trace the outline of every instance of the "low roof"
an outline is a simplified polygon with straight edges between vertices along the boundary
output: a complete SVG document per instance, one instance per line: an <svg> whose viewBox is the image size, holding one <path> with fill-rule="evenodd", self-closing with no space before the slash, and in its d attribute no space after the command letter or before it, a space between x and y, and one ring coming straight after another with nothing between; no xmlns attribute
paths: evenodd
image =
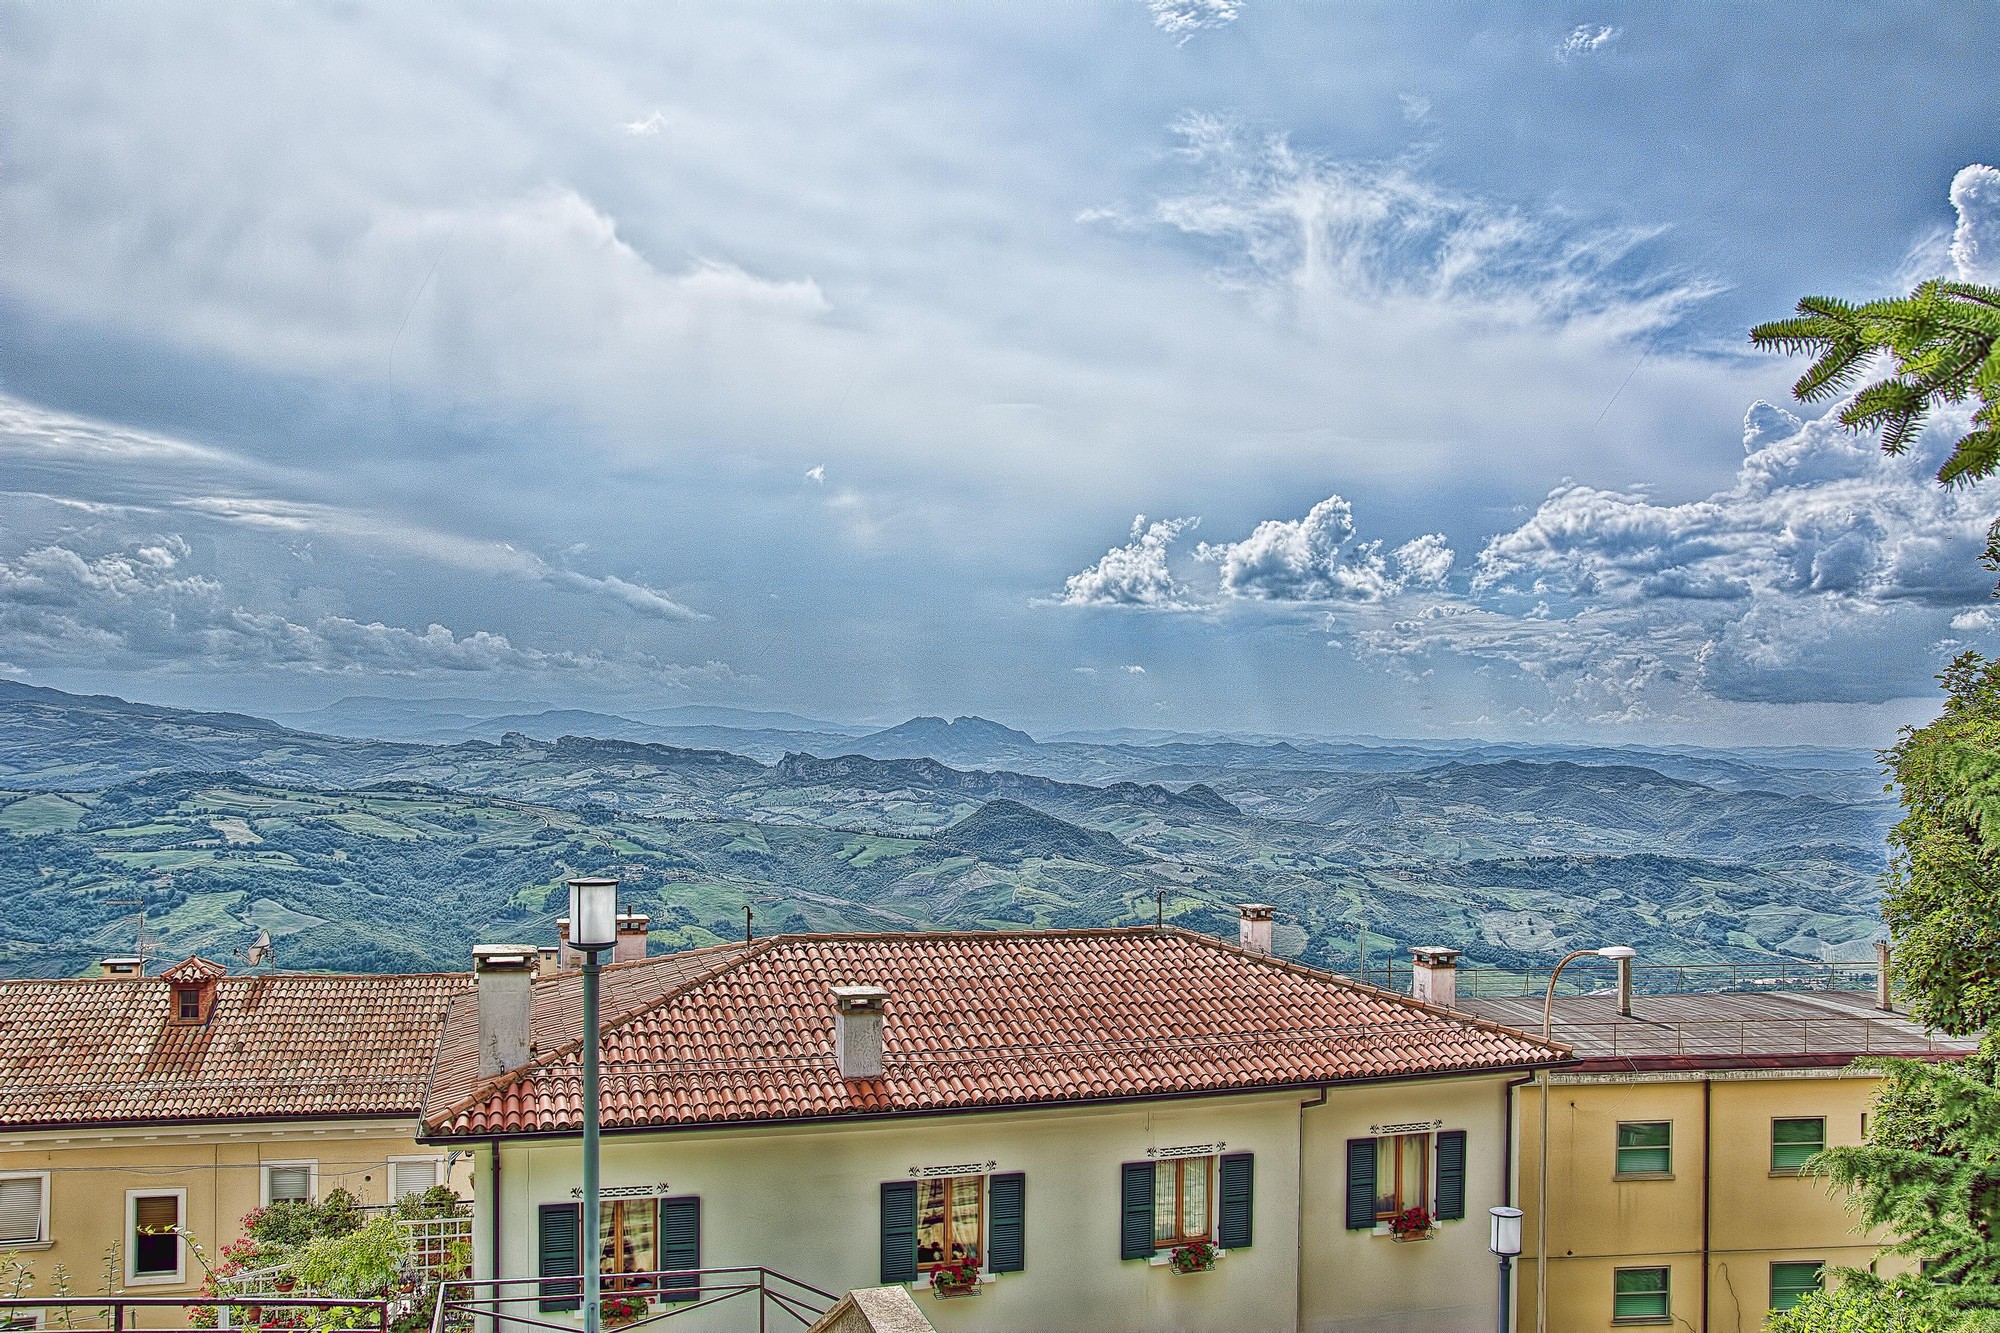
<svg viewBox="0 0 2000 1333"><path fill-rule="evenodd" d="M1758 990L1634 996L1631 1017L1618 1015L1616 994L1561 996L1555 1000L1553 1036L1576 1051L1580 1071L1686 1068L1805 1067L1846 1064L1863 1055L1959 1055L1973 1049L1973 1043L1931 1033L1902 1015L1874 1009L1871 994L1828 990ZM1545 999L1535 996L1463 999L1460 1007L1480 1017L1539 1033Z"/></svg>
<svg viewBox="0 0 2000 1333"><path fill-rule="evenodd" d="M467 973L410 975L272 974L216 977L214 1005L205 1023L175 1023L171 984L162 977L0 981L0 1126L23 1128L295 1118L415 1116L419 1109L448 1000L471 985Z"/></svg>
<svg viewBox="0 0 2000 1333"><path fill-rule="evenodd" d="M603 1127L612 1129L783 1121L1160 1097L1531 1067L1563 1059L1567 1053L1507 1029L1177 928L1137 927L1095 930L779 936L749 945L652 1003L606 1026L603 1042ZM433 1137L571 1133L580 1130L581 1043L552 1047L538 1026L536 1060L452 1098L442 1082L426 1100L426 1133ZM835 1061L835 985L879 985L888 989L882 1077L844 1081ZM463 1046L470 1005L460 1005L448 1043Z"/></svg>

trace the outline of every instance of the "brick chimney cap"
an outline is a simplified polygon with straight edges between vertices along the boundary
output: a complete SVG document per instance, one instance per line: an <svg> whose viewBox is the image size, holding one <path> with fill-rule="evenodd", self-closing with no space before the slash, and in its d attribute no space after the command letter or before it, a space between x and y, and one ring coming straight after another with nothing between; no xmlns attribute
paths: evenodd
<svg viewBox="0 0 2000 1333"><path fill-rule="evenodd" d="M890 993L885 987L870 985L836 985L831 987L839 1012L847 1013L879 1012L884 1006Z"/></svg>
<svg viewBox="0 0 2000 1333"><path fill-rule="evenodd" d="M1461 956L1461 951L1447 946L1414 946L1410 951L1417 961L1424 965L1435 967L1455 967L1457 959Z"/></svg>
<svg viewBox="0 0 2000 1333"><path fill-rule="evenodd" d="M473 946L474 972L532 969L538 961L539 951L535 946L523 945L484 944Z"/></svg>
<svg viewBox="0 0 2000 1333"><path fill-rule="evenodd" d="M1236 904L1241 918L1247 920L1269 920L1273 918L1276 910L1274 906L1268 904L1254 903Z"/></svg>

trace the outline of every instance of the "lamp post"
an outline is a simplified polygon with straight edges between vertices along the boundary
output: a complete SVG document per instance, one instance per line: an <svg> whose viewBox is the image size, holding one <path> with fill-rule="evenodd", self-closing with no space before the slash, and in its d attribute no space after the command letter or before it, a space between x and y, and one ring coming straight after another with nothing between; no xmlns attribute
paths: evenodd
<svg viewBox="0 0 2000 1333"><path fill-rule="evenodd" d="M1500 1206L1489 1208L1491 1223L1489 1249L1498 1257L1499 1273L1498 1333L1510 1333L1511 1263L1521 1251L1521 1209Z"/></svg>
<svg viewBox="0 0 2000 1333"><path fill-rule="evenodd" d="M583 1004L583 1207L581 1245L585 1333L597 1333L600 1327L601 1207L599 1148L600 1072L599 955L616 944L617 880L604 878L570 879L570 946L583 952Z"/></svg>
<svg viewBox="0 0 2000 1333"><path fill-rule="evenodd" d="M1548 1178L1548 1143L1549 1073L1545 1066L1538 1073L1540 1096L1540 1121L1538 1163L1537 1224L1536 1325L1538 1333L1545 1333L1548 1327L1546 1306ZM1630 960L1637 952L1628 946L1609 946L1603 948L1572 951L1560 960L1551 974L1546 993L1542 1037L1545 1042L1552 1041L1553 1006L1558 978L1567 964L1581 957L1592 956L1615 960Z"/></svg>

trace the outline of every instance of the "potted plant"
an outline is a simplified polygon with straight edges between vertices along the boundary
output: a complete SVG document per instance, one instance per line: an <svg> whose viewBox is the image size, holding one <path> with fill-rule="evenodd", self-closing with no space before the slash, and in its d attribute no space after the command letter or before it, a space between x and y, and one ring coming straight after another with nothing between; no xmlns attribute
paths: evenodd
<svg viewBox="0 0 2000 1333"><path fill-rule="evenodd" d="M930 1281L934 1294L942 1298L976 1294L980 1276L980 1268L977 1259L959 1258L939 1265L932 1269Z"/></svg>
<svg viewBox="0 0 2000 1333"><path fill-rule="evenodd" d="M609 1329L630 1324L646 1316L650 1310L650 1302L643 1294L628 1291L605 1295L600 1298L600 1314L602 1324Z"/></svg>
<svg viewBox="0 0 2000 1333"><path fill-rule="evenodd" d="M290 1293L296 1288L297 1282L295 1275L289 1272L282 1272L275 1277L273 1284L277 1292L284 1294Z"/></svg>
<svg viewBox="0 0 2000 1333"><path fill-rule="evenodd" d="M1214 1270L1221 1253L1211 1241L1204 1239L1196 1239L1175 1247L1170 1253L1168 1266L1175 1274L1191 1274Z"/></svg>
<svg viewBox="0 0 2000 1333"><path fill-rule="evenodd" d="M1423 1206L1414 1206L1398 1213L1390 1219L1389 1226L1392 1238L1399 1242L1406 1242L1428 1240L1434 1234L1435 1223L1433 1218Z"/></svg>

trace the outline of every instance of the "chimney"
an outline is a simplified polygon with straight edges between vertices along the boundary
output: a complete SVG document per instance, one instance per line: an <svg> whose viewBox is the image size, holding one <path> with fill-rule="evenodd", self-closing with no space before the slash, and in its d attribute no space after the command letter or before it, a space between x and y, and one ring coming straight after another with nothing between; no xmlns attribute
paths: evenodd
<svg viewBox="0 0 2000 1333"><path fill-rule="evenodd" d="M1632 1014L1633 958L1620 956L1617 960L1617 988L1618 1010L1620 1016L1630 1018Z"/></svg>
<svg viewBox="0 0 2000 1333"><path fill-rule="evenodd" d="M1455 1007L1458 950L1440 946L1413 947L1412 994L1414 998L1448 1009Z"/></svg>
<svg viewBox="0 0 2000 1333"><path fill-rule="evenodd" d="M647 958L649 916L643 913L620 912L616 919L616 936L612 962L624 962Z"/></svg>
<svg viewBox="0 0 2000 1333"><path fill-rule="evenodd" d="M478 1074L483 1078L511 1071L527 1063L530 1057L532 984L538 969L539 951L531 946L477 945L473 951L478 1017Z"/></svg>
<svg viewBox="0 0 2000 1333"><path fill-rule="evenodd" d="M566 916L557 919L559 943L557 950L557 967L562 970L580 966L580 956L569 948L570 919Z"/></svg>
<svg viewBox="0 0 2000 1333"><path fill-rule="evenodd" d="M877 986L833 986L837 1013L836 1056L842 1079L870 1079L880 1077L883 1071L884 1011L888 990Z"/></svg>
<svg viewBox="0 0 2000 1333"><path fill-rule="evenodd" d="M143 960L135 956L115 956L101 959L98 964L100 978L106 979L125 979L143 977Z"/></svg>
<svg viewBox="0 0 2000 1333"><path fill-rule="evenodd" d="M1239 943L1242 948L1251 952L1269 956L1273 950L1273 929L1274 907L1263 904L1248 903L1239 905Z"/></svg>
<svg viewBox="0 0 2000 1333"><path fill-rule="evenodd" d="M1894 1012L1891 984L1891 946L1887 940L1877 940L1875 944L1877 967L1875 990L1875 1009L1887 1012Z"/></svg>
<svg viewBox="0 0 2000 1333"><path fill-rule="evenodd" d="M542 976L552 975L560 970L560 950L554 946L539 946L537 950L537 975Z"/></svg>

